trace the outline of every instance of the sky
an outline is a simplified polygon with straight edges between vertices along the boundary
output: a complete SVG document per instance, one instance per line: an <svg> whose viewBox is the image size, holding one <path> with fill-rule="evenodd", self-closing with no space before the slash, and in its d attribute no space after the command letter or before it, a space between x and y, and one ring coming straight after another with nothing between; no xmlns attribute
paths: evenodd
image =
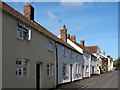
<svg viewBox="0 0 120 90"><path fill-rule="evenodd" d="M60 34L59 30L62 29L64 24L66 25L68 29L67 33L71 35L76 35L77 42L80 43L80 40L85 40L85 46L93 46L98 45L100 48L101 52L106 51L106 54L109 55L115 59L119 58L118 57L118 3L116 2L34 2L32 3L31 3L35 10L35 21L57 36ZM7 2L8 6L9 5L18 11L23 14L23 6L28 2Z"/></svg>

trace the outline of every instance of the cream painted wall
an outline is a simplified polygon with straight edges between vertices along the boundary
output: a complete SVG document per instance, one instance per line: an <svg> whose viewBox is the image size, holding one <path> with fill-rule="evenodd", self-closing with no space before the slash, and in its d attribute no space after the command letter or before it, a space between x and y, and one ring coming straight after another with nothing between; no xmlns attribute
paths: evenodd
<svg viewBox="0 0 120 90"><path fill-rule="evenodd" d="M2 2L0 0L0 90L2 89L2 8L1 10L2 6Z"/></svg>
<svg viewBox="0 0 120 90"><path fill-rule="evenodd" d="M28 26L32 31L32 38L31 40L26 42L26 41L21 40L17 38L17 19L13 17L9 14L5 12L3 12L3 88L36 88L36 64L37 62L41 62L43 63L41 66L41 88L51 88L55 87L56 81L56 70L55 66L56 66L55 62L56 58L55 53L56 55L55 48L55 43L53 40L53 51L48 51L48 37L35 30L32 27ZM28 65L29 63L29 75L26 77L20 78L16 77L16 59L18 58L25 58L29 60ZM47 65L48 63L52 63L52 76L49 77L47 74Z"/></svg>

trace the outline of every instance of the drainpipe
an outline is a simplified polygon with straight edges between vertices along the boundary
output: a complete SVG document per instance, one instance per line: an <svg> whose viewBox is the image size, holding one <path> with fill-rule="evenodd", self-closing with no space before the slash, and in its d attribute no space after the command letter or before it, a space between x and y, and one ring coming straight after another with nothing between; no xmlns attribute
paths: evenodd
<svg viewBox="0 0 120 90"><path fill-rule="evenodd" d="M58 51L57 47L58 45L56 41L55 43L56 55L56 88L58 85Z"/></svg>

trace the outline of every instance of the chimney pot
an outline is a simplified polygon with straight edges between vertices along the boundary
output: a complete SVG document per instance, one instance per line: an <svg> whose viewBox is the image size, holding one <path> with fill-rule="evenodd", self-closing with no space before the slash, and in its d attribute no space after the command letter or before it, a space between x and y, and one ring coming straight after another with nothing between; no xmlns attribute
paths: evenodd
<svg viewBox="0 0 120 90"><path fill-rule="evenodd" d="M34 9L31 4L28 4L28 3L24 5L24 16L28 18L29 19L34 21Z"/></svg>
<svg viewBox="0 0 120 90"><path fill-rule="evenodd" d="M77 36L73 35L70 37L72 41L76 42L76 37Z"/></svg>
<svg viewBox="0 0 120 90"><path fill-rule="evenodd" d="M83 46L85 46L85 41L84 40L80 40L80 44Z"/></svg>
<svg viewBox="0 0 120 90"><path fill-rule="evenodd" d="M70 34L67 34L67 38L70 39Z"/></svg>

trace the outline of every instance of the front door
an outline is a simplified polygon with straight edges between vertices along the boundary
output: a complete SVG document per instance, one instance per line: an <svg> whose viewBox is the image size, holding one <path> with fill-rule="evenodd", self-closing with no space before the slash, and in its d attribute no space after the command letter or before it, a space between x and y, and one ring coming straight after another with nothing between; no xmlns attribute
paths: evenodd
<svg viewBox="0 0 120 90"><path fill-rule="evenodd" d="M41 68L41 64L36 64L36 90L40 90L40 84L41 84L40 80Z"/></svg>
<svg viewBox="0 0 120 90"><path fill-rule="evenodd" d="M84 79L84 66L82 66L82 76Z"/></svg>
<svg viewBox="0 0 120 90"><path fill-rule="evenodd" d="M92 66L92 74L94 74L94 66Z"/></svg>
<svg viewBox="0 0 120 90"><path fill-rule="evenodd" d="M72 83L72 63L70 66L70 73L71 79L70 77Z"/></svg>

